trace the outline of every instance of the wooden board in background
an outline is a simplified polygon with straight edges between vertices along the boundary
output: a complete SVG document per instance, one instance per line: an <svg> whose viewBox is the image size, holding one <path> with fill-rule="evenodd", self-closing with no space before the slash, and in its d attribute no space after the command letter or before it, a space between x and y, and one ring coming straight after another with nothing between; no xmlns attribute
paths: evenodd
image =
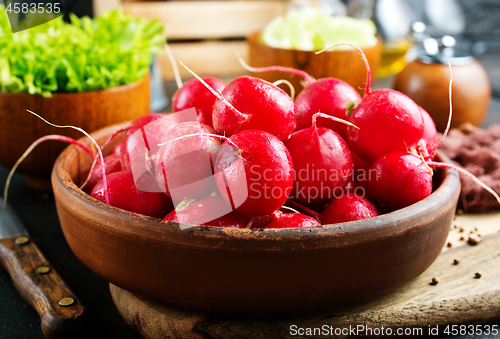
<svg viewBox="0 0 500 339"><path fill-rule="evenodd" d="M286 13L287 2L282 0L241 1L149 1L135 2L115 0L94 0L95 14L99 15L103 10L121 6L127 13L147 19L158 18L165 27L167 36L170 40L199 39L234 38L242 38L265 27L267 23L277 16Z"/></svg>
<svg viewBox="0 0 500 339"><path fill-rule="evenodd" d="M389 294L363 304L348 308L301 316L262 319L245 317L226 318L203 312L192 311L168 306L139 297L114 285L110 285L111 294L119 311L127 322L131 326L145 338L156 338L160 337L177 338L285 338L289 337L291 324L304 328L312 328L327 325L336 328L346 328L350 326L365 325L372 328L391 328L396 333L397 328L422 328L421 335L427 336L429 327L439 325L441 332L448 324L477 324L500 320L500 212L486 214L457 216L448 238L452 246L446 246L435 262L420 276L412 282ZM465 236L463 241L460 236L471 234L470 230L475 235L480 234L484 240L475 246L469 245ZM438 277L440 281L436 286L430 284L433 277ZM481 272L481 278L475 278L475 272ZM454 259L459 259L459 264L453 264Z"/></svg>
<svg viewBox="0 0 500 339"><path fill-rule="evenodd" d="M248 48L246 41L229 41L225 42L217 41L203 41L194 43L190 42L176 42L169 44L176 60L180 60L187 66L197 74L201 76L211 76L232 78L249 73L239 64L236 54L239 53L247 62ZM158 56L158 60L161 70L163 79L174 79L174 73L169 59L165 53ZM181 77L188 79L194 77L184 68L178 63L179 70Z"/></svg>

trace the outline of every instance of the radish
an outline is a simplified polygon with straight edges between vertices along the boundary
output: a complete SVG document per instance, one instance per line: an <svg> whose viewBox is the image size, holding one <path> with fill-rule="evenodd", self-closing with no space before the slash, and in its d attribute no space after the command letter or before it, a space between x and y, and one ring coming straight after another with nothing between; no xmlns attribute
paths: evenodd
<svg viewBox="0 0 500 339"><path fill-rule="evenodd" d="M240 64L247 70L253 72L259 72L278 71L290 73L303 77L307 84L295 100L296 120L296 130L300 130L311 126L313 114L319 112L342 119L348 119L345 113L347 104L352 101L358 101L362 98L352 86L341 80L332 77L315 80L310 75L303 71L288 67L278 66L273 66L256 68L250 66L239 56ZM331 128L345 139L346 137L346 127L345 125L335 121L322 120L317 126Z"/></svg>
<svg viewBox="0 0 500 339"><path fill-rule="evenodd" d="M341 136L332 130L324 127L317 127L316 120L319 117L324 117L331 118L330 116L320 113L315 113L312 119L312 123L313 127L294 132L290 138L285 144L290 152L292 158L295 171L295 181L291 195L292 199L302 202L312 203L328 201L335 195L340 195L344 188L351 178L353 169L351 153L347 144Z"/></svg>
<svg viewBox="0 0 500 339"><path fill-rule="evenodd" d="M360 220L378 216L379 212L373 203L363 196L356 194L345 194L333 199L328 204L326 208L319 216L320 220L322 224L332 224Z"/></svg>
<svg viewBox="0 0 500 339"><path fill-rule="evenodd" d="M122 141L118 141L120 142L115 143L111 149L110 150L108 155L115 154L117 154L121 156Z"/></svg>
<svg viewBox="0 0 500 339"><path fill-rule="evenodd" d="M254 77L246 76L239 77L230 82L220 94L214 90L197 75L181 63L194 76L201 82L217 97L212 114L214 128L218 133L229 137L240 131L247 130L261 130L269 133L275 136L282 141L287 139L295 128L295 110L293 100L283 90L268 82Z"/></svg>
<svg viewBox="0 0 500 339"><path fill-rule="evenodd" d="M214 130L208 126L195 121L191 121L182 123L174 127L163 136L154 163L156 179L159 187L173 200L175 205L186 199L192 199L199 200L207 197L216 190L215 180L213 176L213 164L217 155L219 148L222 143L218 138L224 138L215 134Z"/></svg>
<svg viewBox="0 0 500 339"><path fill-rule="evenodd" d="M356 183L358 180L362 180L370 165L371 164L367 162L362 159L355 153L351 150L351 154L353 162L353 178Z"/></svg>
<svg viewBox="0 0 500 339"><path fill-rule="evenodd" d="M423 118L419 108L410 98L403 94L394 90L388 89L380 89L369 93L357 104L350 115L350 121L360 128L358 129L347 127L347 140L352 150L361 158L367 162L372 162L381 156L388 153L396 151L405 151L416 146L423 134Z"/></svg>
<svg viewBox="0 0 500 339"><path fill-rule="evenodd" d="M410 153L400 151L396 151L385 155L376 160L370 167L368 173L376 173L376 175L368 175L365 181L361 181L360 185L365 188L368 198L376 204L382 212L393 211L413 204L423 199L432 193L432 175L430 169L422 159L415 155Z"/></svg>
<svg viewBox="0 0 500 339"><path fill-rule="evenodd" d="M390 89L381 89L370 92L370 85L371 71L364 52L359 48L350 44L339 44L315 53L321 53L333 47L341 45L348 45L358 50L364 61L367 72L367 77L364 96L360 101L354 101L349 103L346 108L346 113L350 118L350 122L360 128L347 127L347 141L352 150L361 158L370 163L385 154L396 151L404 151L416 146L423 134L423 117L418 105L411 99L400 92Z"/></svg>
<svg viewBox="0 0 500 339"><path fill-rule="evenodd" d="M82 187L81 186L82 190L89 194L91 193L94 186L103 178L102 163L98 159L95 165L90 172L88 179ZM105 173L109 174L120 171L122 170L121 159L121 155L116 153L108 155L104 159L105 169Z"/></svg>
<svg viewBox="0 0 500 339"><path fill-rule="evenodd" d="M223 97L240 111L238 112L228 107L224 101L220 99L216 100L213 110L213 124L216 131L227 136L230 136L242 130L261 130L276 136L281 140L286 140L295 128L295 112L293 100L283 90L268 82L257 78L246 76L242 76L230 82L222 92Z"/></svg>
<svg viewBox="0 0 500 339"><path fill-rule="evenodd" d="M299 130L310 127L312 122L312 117L315 113L319 112L342 119L347 119L345 108L348 102L361 100L361 97L355 89L344 81L334 78L323 78L305 87L300 93L295 100L296 116L297 125L295 129ZM346 133L347 125L334 121L323 120L317 125L320 127L326 127L331 129L338 133L344 139L346 139Z"/></svg>
<svg viewBox="0 0 500 339"><path fill-rule="evenodd" d="M193 107L196 109L199 122L207 125L213 128L212 117L212 112L216 97L201 83L196 79L192 79L188 81L180 88L176 91L172 98L172 108L173 112L181 111ZM226 86L226 82L214 77L203 77L202 79L211 87L218 92L222 91Z"/></svg>
<svg viewBox="0 0 500 339"><path fill-rule="evenodd" d="M311 227L320 226L320 223L315 219L309 216L299 213L284 213L278 211L272 214L272 220L266 224L264 228L284 228L307 227Z"/></svg>
<svg viewBox="0 0 500 339"><path fill-rule="evenodd" d="M424 128L422 137L419 141L417 147L417 152L422 154L426 160L432 160L435 154L435 150L437 145L437 130L434 122L431 116L423 108L419 106L422 114L424 124Z"/></svg>
<svg viewBox="0 0 500 339"><path fill-rule="evenodd" d="M150 147L154 147L161 142L160 141L164 131L159 131L153 135L146 136L144 129L144 127L150 123L160 119L164 117L164 115L156 113L152 113L141 117L134 120L125 135L122 141L121 152L123 168L125 170L131 170L131 159L145 159L145 152L149 150ZM172 126L169 123L165 128L166 131L175 125L175 121L172 121ZM156 139L153 142L149 143L150 138ZM142 133L134 133L139 130Z"/></svg>
<svg viewBox="0 0 500 339"><path fill-rule="evenodd" d="M241 214L256 216L268 215L279 209L286 201L292 189L294 173L292 159L288 150L278 138L266 132L258 130L245 130L235 134L228 139L238 147L239 151L226 142L220 149L215 164L215 176L218 189L225 201Z"/></svg>
<svg viewBox="0 0 500 339"><path fill-rule="evenodd" d="M164 194L158 190L155 192L147 192L140 190L141 186L149 187L156 184L154 178L147 174L142 175L137 181L134 181L134 177L131 171L121 171L112 173L107 176L108 183L109 205L133 212L153 217L162 218L173 209L172 201ZM94 187L90 195L100 201L105 202L104 195L106 191L102 179Z"/></svg>
<svg viewBox="0 0 500 339"><path fill-rule="evenodd" d="M232 210L230 206L221 198L209 197L192 204L184 209L177 209L172 211L162 219L166 221L178 222L182 224L213 226L226 227L241 228L245 228L250 221L250 217ZM187 228L184 225L183 228Z"/></svg>

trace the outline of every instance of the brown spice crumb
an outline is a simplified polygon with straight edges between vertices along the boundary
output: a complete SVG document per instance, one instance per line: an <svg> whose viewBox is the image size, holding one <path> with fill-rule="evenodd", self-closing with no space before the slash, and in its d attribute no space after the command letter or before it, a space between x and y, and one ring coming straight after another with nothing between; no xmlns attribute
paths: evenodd
<svg viewBox="0 0 500 339"><path fill-rule="evenodd" d="M457 209L456 212L457 215L463 215L464 213L465 212L461 209Z"/></svg>
<svg viewBox="0 0 500 339"><path fill-rule="evenodd" d="M460 233L464 232L464 228L462 227L460 227L459 230Z"/></svg>
<svg viewBox="0 0 500 339"><path fill-rule="evenodd" d="M439 282L439 278L437 277L433 277L431 283L429 284L433 285L437 285Z"/></svg>
<svg viewBox="0 0 500 339"><path fill-rule="evenodd" d="M468 243L471 245L476 245L480 243L481 241L481 239L479 237L472 235L468 237Z"/></svg>
<svg viewBox="0 0 500 339"><path fill-rule="evenodd" d="M470 230L469 234L473 234L475 232L472 230Z"/></svg>
<svg viewBox="0 0 500 339"><path fill-rule="evenodd" d="M482 277L482 274L480 272L476 272L474 275L474 278L478 279Z"/></svg>
<svg viewBox="0 0 500 339"><path fill-rule="evenodd" d="M450 242L448 242L446 246L448 247L452 247L452 243Z"/></svg>
<svg viewBox="0 0 500 339"><path fill-rule="evenodd" d="M460 238L460 241L464 241L465 239L462 235Z"/></svg>
<svg viewBox="0 0 500 339"><path fill-rule="evenodd" d="M474 227L474 229L477 233L478 230L477 227Z"/></svg>
<svg viewBox="0 0 500 339"><path fill-rule="evenodd" d="M456 223L455 225L454 223L453 228L456 229L457 227Z"/></svg>
<svg viewBox="0 0 500 339"><path fill-rule="evenodd" d="M453 265L458 265L460 263L459 259L454 259L453 261Z"/></svg>

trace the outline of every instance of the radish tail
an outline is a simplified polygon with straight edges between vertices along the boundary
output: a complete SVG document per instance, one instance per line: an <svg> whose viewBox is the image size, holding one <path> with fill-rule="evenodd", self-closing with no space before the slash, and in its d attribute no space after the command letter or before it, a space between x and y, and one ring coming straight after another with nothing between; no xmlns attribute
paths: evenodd
<svg viewBox="0 0 500 339"><path fill-rule="evenodd" d="M279 80L274 82L273 85L277 86L281 84L286 84L290 89L290 97L293 99L291 100L295 100L295 89L293 85L288 81L283 79L281 79Z"/></svg>
<svg viewBox="0 0 500 339"><path fill-rule="evenodd" d="M180 75L179 70L172 51L171 50L167 42L166 44L165 42L164 47L167 54L173 69L175 79L178 89L182 88L183 87L183 83L181 78Z"/></svg>
<svg viewBox="0 0 500 339"><path fill-rule="evenodd" d="M433 157L439 147L444 141L448 133L451 126L452 114L452 89L453 77L451 63L449 62L450 77L449 86L449 107L450 107L448 120L446 129L445 130L441 139L434 147L431 153L432 158Z"/></svg>
<svg viewBox="0 0 500 339"><path fill-rule="evenodd" d="M342 119L335 117L319 112L317 113L315 113L312 118L312 126L313 128L317 128L317 118L320 117L335 121L355 128L359 130L360 128L352 123Z"/></svg>
<svg viewBox="0 0 500 339"><path fill-rule="evenodd" d="M207 136L212 137L226 141L226 142L240 151L241 151L237 145L227 137L215 134L207 133L195 133L193 134L188 134L175 138L164 143L158 144L158 146L160 146L179 140L194 136Z"/></svg>
<svg viewBox="0 0 500 339"><path fill-rule="evenodd" d="M85 131L81 128L69 125L63 126L57 125L50 122L44 119L44 118L37 114L29 110L26 110L30 113L34 115L46 123L54 127L61 128L70 128L79 131L89 138L90 140L96 148L97 151L102 164L103 164L102 169L103 181L105 198L105 202L109 205L109 198L107 181L104 163L104 160L102 152L99 146L95 140Z"/></svg>
<svg viewBox="0 0 500 339"><path fill-rule="evenodd" d="M460 167L451 164L435 162L430 161L426 163L430 166L437 167L454 169L470 178L478 184L487 191L493 195L499 204L500 204L500 198L498 194L490 187L488 186L475 176L466 170Z"/></svg>
<svg viewBox="0 0 500 339"><path fill-rule="evenodd" d="M57 135L47 135L40 138L33 142L29 147L17 161L12 168L7 178L6 183L4 190L4 197L3 208L5 209L7 203L8 197L8 191L12 177L18 167L21 163L33 150L37 146L41 143L47 140L54 140L67 142L76 145L80 147L92 157L92 159L95 159L95 154L90 148L74 139L65 136Z"/></svg>
<svg viewBox="0 0 500 339"><path fill-rule="evenodd" d="M251 72L257 73L261 72L278 71L285 72L297 75L305 79L308 85L309 85L315 82L314 78L304 71L289 67L281 66L274 66L262 67L256 68L248 65L242 58L238 53L237 55L238 59L243 68Z"/></svg>
<svg viewBox="0 0 500 339"><path fill-rule="evenodd" d="M364 61L367 72L367 77L364 95L366 96L370 92L371 82L371 72L369 64L364 52L358 47L352 44L346 43L339 43L341 44L336 44L326 48L320 51L315 52L315 54L319 54L329 50L330 49L335 47L340 46L346 45L354 48L358 50L358 51L361 55L363 60Z"/></svg>

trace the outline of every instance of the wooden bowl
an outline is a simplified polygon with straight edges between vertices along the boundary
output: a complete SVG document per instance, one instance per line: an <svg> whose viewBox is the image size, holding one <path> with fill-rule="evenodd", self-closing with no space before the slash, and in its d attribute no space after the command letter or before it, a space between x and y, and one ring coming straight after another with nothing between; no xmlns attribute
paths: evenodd
<svg viewBox="0 0 500 339"><path fill-rule="evenodd" d="M68 244L77 257L94 272L115 285L151 299L182 307L227 313L273 314L317 311L360 302L389 292L415 279L435 260L443 248L454 216L460 188L459 178L454 170L437 171L435 177L436 190L427 198L407 208L366 220L312 228L266 229L259 230L198 226L181 230L178 224L140 215L109 206L94 199L80 190L74 182L84 179L82 174L89 165L88 156L74 146L69 146L57 159L52 174L52 180L57 210L61 226ZM118 127L114 126L95 133L97 140L104 140Z"/></svg>
<svg viewBox="0 0 500 339"><path fill-rule="evenodd" d="M447 125L450 106L449 99L449 92L450 70L447 64L436 63L430 64L415 60L407 65L395 78L394 88L410 97L430 114L434 121L438 131L443 132ZM491 100L491 86L488 74L482 65L475 59L472 63L465 65L452 65L453 78L452 89L452 103L453 113L451 127L458 127L463 124L470 123L476 126L481 126L486 118Z"/></svg>
<svg viewBox="0 0 500 339"><path fill-rule="evenodd" d="M54 124L63 125L73 125L82 128L89 133L109 125L131 120L149 113L150 101L149 75L137 82L103 90L77 93L54 93L51 98L45 98L40 95L5 93L0 93L0 163L10 169L31 144L40 137L51 134L61 134L77 139L82 137L82 133L68 128L63 129L52 127L26 111L28 109L38 114ZM17 171L26 175L27 183L34 188L43 189L50 186L50 175L54 163L58 155L63 151L67 144L56 141L46 141L38 146L21 164Z"/></svg>
<svg viewBox="0 0 500 339"><path fill-rule="evenodd" d="M249 36L247 40L249 47L249 64L253 67L262 67L278 65L299 69L304 71L316 79L330 77L334 77L346 82L356 89L363 96L366 80L366 67L358 51L354 49L328 51L317 55L312 51L305 51L275 48L262 43L259 38L260 31ZM302 78L297 76L282 72L274 71L272 72L252 73L252 76L261 78L270 82L274 82L280 79L285 79L291 82L295 88L297 95L302 89ZM362 48L370 65L372 86L376 79L375 75L381 60L382 50L382 43L381 39L377 39L377 43L371 47ZM287 85L282 88L286 89Z"/></svg>

